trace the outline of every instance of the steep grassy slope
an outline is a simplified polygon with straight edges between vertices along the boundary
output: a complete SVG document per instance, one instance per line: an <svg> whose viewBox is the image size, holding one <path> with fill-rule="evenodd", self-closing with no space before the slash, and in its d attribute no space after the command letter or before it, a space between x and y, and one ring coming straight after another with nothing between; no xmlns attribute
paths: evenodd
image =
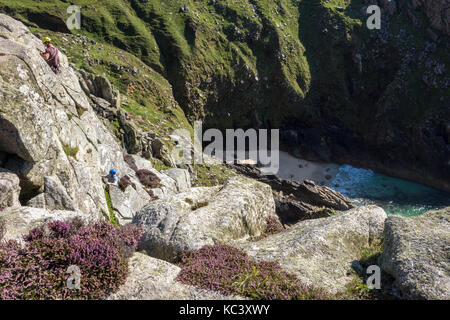
<svg viewBox="0 0 450 320"><path fill-rule="evenodd" d="M74 1L82 10L82 29L74 32L83 34L99 41L104 41L130 52L167 78L174 88L175 97L190 118L207 118L210 125L223 128L234 126L265 125L269 123L277 125L292 114L310 114L313 103L304 101L310 89L311 75L304 48L299 38L299 15L298 3L289 0L275 1L209 1L205 6L205 1L153 1L143 2L138 0L126 1L114 0L110 1ZM68 4L64 1L26 1L20 2L3 0L0 9L32 25L51 29L64 30L63 23L68 15L65 10ZM49 15L61 18L60 23L49 24ZM307 17L313 9L308 8L302 13Z"/></svg>

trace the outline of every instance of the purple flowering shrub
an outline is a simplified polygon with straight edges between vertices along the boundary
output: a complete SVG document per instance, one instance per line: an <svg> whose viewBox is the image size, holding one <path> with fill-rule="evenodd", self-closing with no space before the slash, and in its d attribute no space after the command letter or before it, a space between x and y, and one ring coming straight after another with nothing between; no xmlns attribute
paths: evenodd
<svg viewBox="0 0 450 320"><path fill-rule="evenodd" d="M123 157L124 161L128 164L131 169L136 172L138 169L138 168L136 164L135 159L130 155L125 152L123 155Z"/></svg>
<svg viewBox="0 0 450 320"><path fill-rule="evenodd" d="M266 223L265 232L264 232L267 236L279 233L285 231L285 228L277 218L273 216L269 216L271 217L268 217Z"/></svg>
<svg viewBox="0 0 450 320"><path fill-rule="evenodd" d="M282 270L278 262L258 262L252 259L243 251L227 245L216 245L212 246L205 246L199 250L185 251L181 253L179 265L182 269L178 275L176 280L189 285L193 285L205 289L217 291L227 295L237 294L255 299L259 299L270 300L275 299L279 300L292 299L328 299L329 297L322 290L303 285L295 276Z"/></svg>
<svg viewBox="0 0 450 320"><path fill-rule="evenodd" d="M285 227L282 225L278 218L273 216L269 216L266 220L266 225L263 233L259 236L253 238L249 241L258 241L271 235L286 231Z"/></svg>
<svg viewBox="0 0 450 320"><path fill-rule="evenodd" d="M132 185L135 190L136 188L135 184L131 181L131 178L127 175L123 175L119 180L119 188L123 191L125 191L128 186Z"/></svg>
<svg viewBox="0 0 450 320"><path fill-rule="evenodd" d="M150 171L146 169L140 169L136 171L136 175L138 176L140 182L145 186L151 188L157 188L160 184L160 180L157 175Z"/></svg>
<svg viewBox="0 0 450 320"><path fill-rule="evenodd" d="M77 219L70 222L54 221L42 227L32 229L24 238L25 244L21 245L16 241L9 241L0 244L0 300L9 299L99 299L116 290L125 282L128 272L128 264L127 260L137 247L141 232L139 228L129 225L118 227L106 222L100 222L85 226ZM71 264L77 266L81 273L80 289L70 289L67 284L68 278L71 274L66 271Z"/></svg>

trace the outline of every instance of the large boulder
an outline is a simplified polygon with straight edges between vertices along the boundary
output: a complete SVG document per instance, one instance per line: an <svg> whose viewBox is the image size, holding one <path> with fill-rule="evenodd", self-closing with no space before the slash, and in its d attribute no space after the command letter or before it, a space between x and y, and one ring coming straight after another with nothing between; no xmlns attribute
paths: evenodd
<svg viewBox="0 0 450 320"><path fill-rule="evenodd" d="M396 285L400 290L405 298L412 299L437 299L450 300L450 207L437 211L430 211L420 216L410 218L398 216L391 216L387 219L384 234L384 249L380 259L381 268L394 277Z"/></svg>
<svg viewBox="0 0 450 320"><path fill-rule="evenodd" d="M52 177L57 196L51 207L80 210L87 214L99 217L108 212L101 175L106 173L112 168L116 169L121 176L134 173L124 161L120 145L96 116L74 70L68 65L67 58L61 53L62 73L56 75L40 56L38 49L43 50L41 41L36 37L21 23L4 14L0 14L0 151L7 159L2 166L18 175L21 181L21 196L25 202L50 188L50 184L45 182L45 177ZM43 196L30 202L42 205ZM47 192L45 197L48 201L47 195L52 196Z"/></svg>
<svg viewBox="0 0 450 320"><path fill-rule="evenodd" d="M112 186L108 188L110 196L113 209L118 215L116 215L119 219L119 221L123 223L127 220L131 220L135 214L152 200L150 196L141 186L134 183L134 186L132 185L129 186L123 191L119 188Z"/></svg>
<svg viewBox="0 0 450 320"><path fill-rule="evenodd" d="M93 217L90 217L78 211L64 211L60 210L50 211L44 209L27 207L11 207L0 212L0 219L4 220L6 233L5 234L3 240L15 240L21 242L23 241L23 235L26 235L32 229L40 226L46 223L56 220L68 221L74 218L80 218L83 222L88 223L94 221Z"/></svg>
<svg viewBox="0 0 450 320"><path fill-rule="evenodd" d="M143 236L141 246L149 255L164 259L170 259L174 251L198 249L205 245L211 245L217 243L225 243L232 240L244 238L251 236L259 236L265 229L267 218L275 215L275 206L270 187L254 180L241 177L233 177L224 186L193 188L186 192L177 194L162 201L154 201L137 213L132 222L143 227Z"/></svg>
<svg viewBox="0 0 450 320"><path fill-rule="evenodd" d="M180 271L180 268L167 262L153 258L141 253L135 253L129 262L129 269L130 271L125 284L116 292L107 298L109 300L217 300L234 299L239 297L233 297L225 296L217 292L195 288L175 281L176 277Z"/></svg>
<svg viewBox="0 0 450 320"><path fill-rule="evenodd" d="M0 208L3 208L15 206L20 206L19 197L21 188L20 187L20 181L17 175L10 172L0 170Z"/></svg>
<svg viewBox="0 0 450 320"><path fill-rule="evenodd" d="M352 278L349 273L353 261L360 259L361 251L374 241L380 239L383 232L384 222L387 216L383 209L376 206L367 206L356 208L331 217L303 221L296 224L284 232L273 235L256 242L250 242L236 243L235 245L247 252L250 256L263 261L278 261L285 270L296 275L304 284L322 288L331 293L343 291Z"/></svg>

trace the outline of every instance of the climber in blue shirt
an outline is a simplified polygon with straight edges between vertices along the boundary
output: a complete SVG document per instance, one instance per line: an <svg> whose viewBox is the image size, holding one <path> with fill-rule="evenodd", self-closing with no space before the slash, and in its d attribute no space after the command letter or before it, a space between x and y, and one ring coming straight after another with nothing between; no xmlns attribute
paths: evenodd
<svg viewBox="0 0 450 320"><path fill-rule="evenodd" d="M119 185L119 180L117 175L117 171L115 169L111 169L108 175L103 176L103 178L106 178L106 184L111 185L118 187Z"/></svg>

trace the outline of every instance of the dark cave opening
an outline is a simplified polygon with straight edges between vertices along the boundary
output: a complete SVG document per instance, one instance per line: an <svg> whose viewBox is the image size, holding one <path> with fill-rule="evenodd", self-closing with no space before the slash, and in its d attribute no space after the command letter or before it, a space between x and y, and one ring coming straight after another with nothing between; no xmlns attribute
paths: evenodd
<svg viewBox="0 0 450 320"><path fill-rule="evenodd" d="M23 142L18 130L14 124L5 119L0 119L0 167L14 173L19 177L21 190L19 199L22 205L26 204L28 200L40 193L40 186L35 183L30 179L29 174L34 165L33 159Z"/></svg>
<svg viewBox="0 0 450 320"><path fill-rule="evenodd" d="M21 205L25 205L31 199L41 193L41 187L32 182L27 176L27 173L33 168L33 164L29 162L24 160L17 155L1 151L0 150L0 170L3 169L16 174L19 177L21 190L20 192L19 199Z"/></svg>

